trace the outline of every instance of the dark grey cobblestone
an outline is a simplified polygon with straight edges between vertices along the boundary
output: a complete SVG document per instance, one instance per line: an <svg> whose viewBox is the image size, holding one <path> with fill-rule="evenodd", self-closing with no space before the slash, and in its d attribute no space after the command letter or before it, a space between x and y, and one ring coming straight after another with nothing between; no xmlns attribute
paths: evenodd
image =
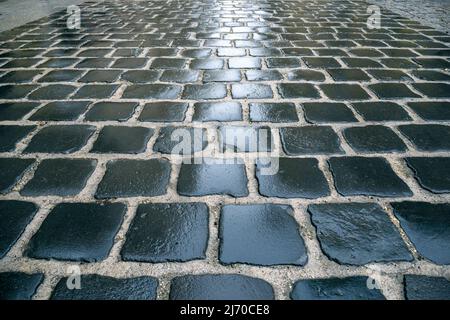
<svg viewBox="0 0 450 320"><path fill-rule="evenodd" d="M448 229L450 125L449 35L382 8L381 29L369 30L366 24L368 2L360 0L159 1L151 0L132 2L123 0L81 3L81 30L68 30L66 10L0 34L0 205L0 215L7 232L0 233L0 296L9 299L100 299L104 298L169 299L273 299L369 298L405 299L448 298ZM225 128L232 128L232 137L253 136L262 128L270 131L270 152L263 157L280 160L276 175L261 174L266 164L249 146L221 139ZM203 163L180 163L182 156L169 154L175 144L170 133L179 128L197 129L206 133L194 155L205 155ZM90 284L83 291L67 291L64 282L72 261L82 262L83 280ZM229 219L220 217L231 206L245 210ZM206 161L221 156L234 160L224 164ZM368 290L366 281L375 281L380 290Z"/></svg>

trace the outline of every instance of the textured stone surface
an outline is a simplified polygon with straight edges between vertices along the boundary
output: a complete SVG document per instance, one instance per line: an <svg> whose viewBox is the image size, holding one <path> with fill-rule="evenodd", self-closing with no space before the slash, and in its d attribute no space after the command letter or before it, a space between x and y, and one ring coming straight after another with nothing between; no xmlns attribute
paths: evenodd
<svg viewBox="0 0 450 320"><path fill-rule="evenodd" d="M208 209L206 205L202 203L174 203L172 204L149 204L139 206L135 217L126 236L126 241L122 249L121 254L122 258L127 261L152 262L158 262L177 261L179 262L205 258L208 238Z"/></svg>
<svg viewBox="0 0 450 320"><path fill-rule="evenodd" d="M67 288L67 282L68 278L63 278L59 281L51 295L52 300L156 300L156 291L158 286L158 282L155 278L151 277L123 278L115 278L97 275L83 275L80 279L82 285L81 289L71 290Z"/></svg>
<svg viewBox="0 0 450 320"><path fill-rule="evenodd" d="M36 128L35 126L15 126L9 125L7 126L0 126L0 152L6 152L13 151L16 147L17 143L20 141Z"/></svg>
<svg viewBox="0 0 450 320"><path fill-rule="evenodd" d="M154 145L153 150L156 152L160 152L166 154L180 154L189 156L196 152L200 151L206 148L208 144L206 129L189 127L165 127L160 130L157 140Z"/></svg>
<svg viewBox="0 0 450 320"><path fill-rule="evenodd" d="M412 261L412 255L408 250L400 235L386 213L377 204L363 203L336 204L330 203L326 204L309 205L308 210L311 215L311 220L317 231L317 235L323 252L331 259L341 264L361 265L373 262L408 261Z"/></svg>
<svg viewBox="0 0 450 320"><path fill-rule="evenodd" d="M26 170L33 164L34 160L32 159L7 158L6 158L0 158L0 194L4 194L10 192L13 187L22 177Z"/></svg>
<svg viewBox="0 0 450 320"><path fill-rule="evenodd" d="M398 152L406 150L406 146L403 142L390 128L373 124L372 126L360 127L354 127L348 128L343 131L343 135L349 144L355 151L364 152Z"/></svg>
<svg viewBox="0 0 450 320"><path fill-rule="evenodd" d="M30 274L15 272L7 272L3 273L0 273L0 287L2 288L0 291L0 300L30 300L35 293L38 286L39 286L45 277L41 274Z"/></svg>
<svg viewBox="0 0 450 320"><path fill-rule="evenodd" d="M405 295L406 300L450 300L450 282L448 279L441 277L432 277L417 275L405 275L404 279Z"/></svg>
<svg viewBox="0 0 450 320"><path fill-rule="evenodd" d="M412 158L407 158L406 161L408 165L414 172L415 177L423 188L435 193L450 193L450 158L446 157L414 157Z"/></svg>
<svg viewBox="0 0 450 320"><path fill-rule="evenodd" d="M288 155L317 154L325 154L342 153L342 150L340 146L340 141L338 136L330 126L305 126L301 127L294 127L282 128L280 132L283 148Z"/></svg>
<svg viewBox="0 0 450 320"><path fill-rule="evenodd" d="M114 237L118 230L123 220L126 209L125 205L118 203L113 204L77 203L64 203L56 206L50 213L44 221L37 232L30 241L26 250L27 256L39 259L50 259L92 262L100 261L106 258L113 244Z"/></svg>
<svg viewBox="0 0 450 320"><path fill-rule="evenodd" d="M144 152L148 142L153 133L152 129L141 127L105 126L100 132L91 150L94 153L128 153L135 154Z"/></svg>
<svg viewBox="0 0 450 320"><path fill-rule="evenodd" d="M246 263L256 265L275 265L282 264L305 265L307 261L307 255L305 245L299 233L298 226L295 220L292 216L293 212L292 208L288 206L284 206L268 204L266 205L229 205L222 208L220 220L220 262L225 264L242 263Z"/></svg>
<svg viewBox="0 0 450 320"><path fill-rule="evenodd" d="M206 102L204 103L195 103L194 108L193 121L237 121L242 120L242 107L240 103L236 102Z"/></svg>
<svg viewBox="0 0 450 320"><path fill-rule="evenodd" d="M170 299L173 300L236 300L273 300L274 296L273 289L270 284L263 280L246 276L234 274L224 275L218 275L207 274L203 275L188 275L179 277L175 277L172 281L170 291ZM220 286L220 290L216 289Z"/></svg>

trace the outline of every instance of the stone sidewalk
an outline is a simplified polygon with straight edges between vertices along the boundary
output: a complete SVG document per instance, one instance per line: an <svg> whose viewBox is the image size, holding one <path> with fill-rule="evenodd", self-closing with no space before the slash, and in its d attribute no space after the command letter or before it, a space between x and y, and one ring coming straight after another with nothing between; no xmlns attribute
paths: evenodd
<svg viewBox="0 0 450 320"><path fill-rule="evenodd" d="M0 34L0 299L450 299L450 62L449 35L382 9L381 29L367 29L367 2L355 0L290 0L124 1L82 3L81 30L67 30L67 12L61 12ZM189 149L206 160L192 164L171 153L176 143L171 138L174 131L181 128L193 139ZM260 132L268 133L266 150L236 141L242 137L257 137ZM257 151L267 151L280 168L274 175L264 175L265 163ZM67 283L76 285L78 267L81 274L81 289L69 289ZM223 155L234 162L210 161Z"/></svg>

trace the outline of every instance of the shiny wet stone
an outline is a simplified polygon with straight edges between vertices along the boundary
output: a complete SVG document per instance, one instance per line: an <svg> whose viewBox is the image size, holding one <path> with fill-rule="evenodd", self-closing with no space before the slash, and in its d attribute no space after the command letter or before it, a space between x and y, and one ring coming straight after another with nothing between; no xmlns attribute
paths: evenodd
<svg viewBox="0 0 450 320"><path fill-rule="evenodd" d="M369 121L407 121L411 120L411 119L407 112L399 105L393 102L380 102L364 102L352 103L352 105L356 111L362 116L364 120Z"/></svg>
<svg viewBox="0 0 450 320"><path fill-rule="evenodd" d="M39 87L35 85L3 85L5 86L0 86L0 99L20 99L24 98L31 92L37 88Z"/></svg>
<svg viewBox="0 0 450 320"><path fill-rule="evenodd" d="M250 113L250 120L254 122L295 122L299 121L296 109L295 104L291 103L249 103Z"/></svg>
<svg viewBox="0 0 450 320"><path fill-rule="evenodd" d="M312 279L310 280L300 280L295 283L292 291L290 294L291 299L296 300L385 300L385 298L378 288L369 289L368 284L372 280L364 276L354 276L356 277L340 278Z"/></svg>
<svg viewBox="0 0 450 320"><path fill-rule="evenodd" d="M120 198L118 197L158 196L166 193L171 171L170 163L166 159L135 160L120 159L108 161L107 165L106 172L96 191L95 196L97 199Z"/></svg>
<svg viewBox="0 0 450 320"><path fill-rule="evenodd" d="M39 103L29 102L13 102L11 103L0 103L0 121L16 120L20 120L21 119L39 105Z"/></svg>
<svg viewBox="0 0 450 320"><path fill-rule="evenodd" d="M323 154L344 153L340 146L340 142L339 138L332 128L328 126L303 126L301 127L289 127L280 129L281 140L283 148L288 155L317 154Z"/></svg>
<svg viewBox="0 0 450 320"><path fill-rule="evenodd" d="M369 81L370 77L363 71L359 69L327 69L327 71L335 81L339 82L344 81Z"/></svg>
<svg viewBox="0 0 450 320"><path fill-rule="evenodd" d="M430 83L413 83L412 86L426 96L432 98L449 98L450 96L450 85L446 83L439 83L434 82Z"/></svg>
<svg viewBox="0 0 450 320"><path fill-rule="evenodd" d="M366 91L359 85L355 84L323 84L319 87L325 94L325 95L331 99L342 100L365 100L370 98Z"/></svg>
<svg viewBox="0 0 450 320"><path fill-rule="evenodd" d="M241 75L240 70L208 70L204 72L203 77L203 81L206 82L239 82L241 79Z"/></svg>
<svg viewBox="0 0 450 320"><path fill-rule="evenodd" d="M65 99L77 89L75 86L69 85L64 85L56 84L54 85L50 85L42 87L32 92L28 97L29 99L34 100L52 100Z"/></svg>
<svg viewBox="0 0 450 320"><path fill-rule="evenodd" d="M305 117L308 122L315 123L323 123L346 122L357 122L357 120L352 112L345 104L341 103L329 103L325 102L321 103L316 103L312 102L310 103L302 103L303 108Z"/></svg>
<svg viewBox="0 0 450 320"><path fill-rule="evenodd" d="M307 83L283 83L278 85L278 89L279 93L282 97L286 99L291 98L318 98L320 97L319 93L315 87L311 84Z"/></svg>
<svg viewBox="0 0 450 320"><path fill-rule="evenodd" d="M450 193L450 158L446 157L413 157L409 158L406 158L407 165L413 170L415 178L417 179L419 184L424 188L434 193Z"/></svg>
<svg viewBox="0 0 450 320"><path fill-rule="evenodd" d="M88 83L97 83L95 82L104 83L111 83L116 81L119 77L122 72L123 71L115 70L91 70L86 73L82 78L78 80L79 82Z"/></svg>
<svg viewBox="0 0 450 320"><path fill-rule="evenodd" d="M281 157L279 158L261 159L256 162L256 177L258 181L259 189L259 193L264 196L270 197L287 198L304 198L313 199L330 195L328 184L323 173L319 168L317 159L311 158L287 158Z"/></svg>
<svg viewBox="0 0 450 320"><path fill-rule="evenodd" d="M54 126L49 126L42 129L34 136L24 152L27 153L34 153L38 152L43 153L61 153L66 154L73 153L80 150L84 146L95 131L95 127L87 125L56 125Z"/></svg>
<svg viewBox="0 0 450 320"><path fill-rule="evenodd" d="M394 225L390 220L388 215L379 205L370 203L329 203L325 204L314 204L308 206L308 211L311 216L311 220L316 229L318 239L322 250L328 258L341 264L360 265L376 262L411 261L413 258Z"/></svg>
<svg viewBox="0 0 450 320"><path fill-rule="evenodd" d="M80 88L71 98L76 99L103 99L110 98L119 87L119 85L106 85L92 84L88 84L90 85L85 85Z"/></svg>
<svg viewBox="0 0 450 320"><path fill-rule="evenodd" d="M18 272L4 272L0 274L0 287L2 288L0 291L0 300L31 300L32 296L35 294L38 287L44 279L44 275L36 273L37 274L29 274Z"/></svg>
<svg viewBox="0 0 450 320"><path fill-rule="evenodd" d="M437 124L426 124L422 125L418 124L412 124L410 125L403 125L399 126L400 132L407 137L418 150L423 151L450 151L450 126L441 125Z"/></svg>
<svg viewBox="0 0 450 320"><path fill-rule="evenodd" d="M8 152L13 151L16 147L17 143L24 138L36 128L36 126L26 126L4 125L0 125L0 152Z"/></svg>
<svg viewBox="0 0 450 320"><path fill-rule="evenodd" d="M394 214L399 221L402 228L421 256L432 261L434 263L442 265L450 265L450 204L446 203L436 203L436 204L421 202L396 202L398 203L390 203L394 210Z"/></svg>
<svg viewBox="0 0 450 320"><path fill-rule="evenodd" d="M123 93L122 98L127 99L176 99L181 91L181 87L177 85L153 84L134 84L127 87Z"/></svg>
<svg viewBox="0 0 450 320"><path fill-rule="evenodd" d="M90 109L85 116L85 121L126 121L131 118L134 112L138 105L138 103L132 102L96 102Z"/></svg>
<svg viewBox="0 0 450 320"><path fill-rule="evenodd" d="M29 118L32 121L73 121L78 119L87 109L91 102L85 101L54 101L56 102L51 102L42 107Z"/></svg>
<svg viewBox="0 0 450 320"><path fill-rule="evenodd" d="M166 154L174 154L191 155L196 152L203 150L207 147L208 143L206 129L202 128L184 127L173 127L164 127L160 129L158 137L154 145L153 150L156 152L160 152Z"/></svg>
<svg viewBox="0 0 450 320"><path fill-rule="evenodd" d="M299 227L292 215L293 211L292 207L282 205L266 204L264 205L227 205L222 208L220 219L220 230L219 234L220 242L220 250L219 259L221 263L226 264L243 263L255 265L280 265L284 264L299 265L305 265L308 259L304 242L299 233Z"/></svg>
<svg viewBox="0 0 450 320"><path fill-rule="evenodd" d="M1 233L0 242L0 258L3 258L17 241L38 210L38 208L35 204L28 202L9 200L2 200L0 203L0 235Z"/></svg>
<svg viewBox="0 0 450 320"><path fill-rule="evenodd" d="M134 126L135 127L113 126L105 126L101 131L90 152L95 153L119 153L136 154L144 152L146 150L147 144L154 131L153 129Z"/></svg>
<svg viewBox="0 0 450 320"><path fill-rule="evenodd" d="M0 158L0 194L4 194L10 192L16 184L23 176L26 170L35 162L34 159L7 158Z"/></svg>
<svg viewBox="0 0 450 320"><path fill-rule="evenodd" d="M172 280L169 299L172 300L259 300L274 300L274 294L272 286L265 281L260 279L236 274L205 274L203 275L189 275L176 277Z"/></svg>
<svg viewBox="0 0 450 320"><path fill-rule="evenodd" d="M433 277L418 275L405 275L404 278L405 298L408 300L450 300L450 281L443 277Z"/></svg>
<svg viewBox="0 0 450 320"><path fill-rule="evenodd" d="M437 121L450 121L450 102L446 101L436 102L428 101L430 102L408 102L408 106L424 120Z"/></svg>
<svg viewBox="0 0 450 320"><path fill-rule="evenodd" d="M116 278L98 275L92 274L94 275L82 275L80 279L82 285L81 289L71 290L67 288L67 284L68 278L62 278L58 283L53 291L50 299L53 300L156 300L158 283L156 278L146 276L133 278Z"/></svg>
<svg viewBox="0 0 450 320"><path fill-rule="evenodd" d="M185 118L185 114L189 106L188 103L174 102L154 102L145 104L141 113L139 117L139 121L146 122L182 122Z"/></svg>
<svg viewBox="0 0 450 320"><path fill-rule="evenodd" d="M321 82L325 80L325 76L322 72L306 69L296 69L298 70L293 70L288 72L287 75L288 80L295 81L314 81Z"/></svg>
<svg viewBox="0 0 450 320"><path fill-rule="evenodd" d="M271 88L269 85L259 84L243 84L232 84L232 95L233 99L256 99L273 98L273 93Z"/></svg>
<svg viewBox="0 0 450 320"><path fill-rule="evenodd" d="M95 262L103 260L107 257L113 245L114 238L120 227L126 212L126 206L120 203L108 204L82 203L63 203L57 205L49 214L30 241L26 250L26 255L31 258L64 260L88 262Z"/></svg>
<svg viewBox="0 0 450 320"><path fill-rule="evenodd" d="M160 78L160 81L166 82L187 83L191 82L195 82L199 79L200 75L200 72L191 70L184 70L180 69L182 70L165 70Z"/></svg>
<svg viewBox="0 0 450 320"><path fill-rule="evenodd" d="M227 94L227 90L225 85L221 84L211 83L200 85L195 84L186 85L183 92L182 97L184 99L201 100L216 99L220 99L225 98Z"/></svg>
<svg viewBox="0 0 450 320"><path fill-rule="evenodd" d="M230 69L257 69L261 68L261 59L257 58L249 57L236 57L228 59L228 64Z"/></svg>
<svg viewBox="0 0 450 320"><path fill-rule="evenodd" d="M409 98L419 98L420 96L411 91L406 85L397 83L379 83L373 84L368 86L370 90L371 90L381 99L388 99Z"/></svg>
<svg viewBox="0 0 450 320"><path fill-rule="evenodd" d="M208 228L208 207L202 203L174 203L166 204L160 203L158 204L145 204L139 206L135 217L126 236L126 241L121 252L122 259L126 261L151 262L183 262L196 259L205 259L209 233Z"/></svg>
<svg viewBox="0 0 450 320"><path fill-rule="evenodd" d="M246 77L248 81L267 81L282 80L283 78L282 74L279 71L275 70L249 70L245 72Z"/></svg>
<svg viewBox="0 0 450 320"><path fill-rule="evenodd" d="M238 152L270 152L273 147L272 143L273 137L270 128L266 126L262 127L226 126L221 126L219 129L219 139L220 147L223 152L227 151Z"/></svg>
<svg viewBox="0 0 450 320"><path fill-rule="evenodd" d="M221 121L225 122L230 121L238 121L242 120L242 107L240 103L236 102L206 102L202 103L195 103L194 108L193 121Z"/></svg>
<svg viewBox="0 0 450 320"><path fill-rule="evenodd" d="M78 194L86 185L87 181L95 169L97 162L96 160L88 159L44 159L39 165L33 177L24 187L20 192L21 195L28 196L47 196L51 195L60 196L73 196Z"/></svg>
<svg viewBox="0 0 450 320"><path fill-rule="evenodd" d="M371 126L359 127L354 127L343 129L343 136L354 150L358 152L399 152L407 150L406 146L400 138L395 134L393 130L387 127L378 125L369 125Z"/></svg>
<svg viewBox="0 0 450 320"><path fill-rule="evenodd" d="M191 163L182 163L178 179L177 191L180 195L187 196L222 195L229 195L235 197L242 197L248 195L247 182L248 182L245 167L241 162L236 159L231 159L235 162L229 163L218 163L211 159L202 159L203 163L194 163L195 159L192 159ZM220 185L216 181L221 181Z"/></svg>
<svg viewBox="0 0 450 320"><path fill-rule="evenodd" d="M386 159L379 157L333 157L328 160L334 179L336 188L339 193L344 196L354 196L359 195L385 197L403 197L411 196L412 193L408 186L397 176Z"/></svg>
<svg viewBox="0 0 450 320"><path fill-rule="evenodd" d="M41 73L43 72L39 70L20 70L18 71L11 71L4 75L0 77L0 83L27 83L32 82L35 77Z"/></svg>
<svg viewBox="0 0 450 320"><path fill-rule="evenodd" d="M151 70L132 70L124 72L121 76L121 79L133 83L150 83L155 81L159 79L160 73L159 71Z"/></svg>

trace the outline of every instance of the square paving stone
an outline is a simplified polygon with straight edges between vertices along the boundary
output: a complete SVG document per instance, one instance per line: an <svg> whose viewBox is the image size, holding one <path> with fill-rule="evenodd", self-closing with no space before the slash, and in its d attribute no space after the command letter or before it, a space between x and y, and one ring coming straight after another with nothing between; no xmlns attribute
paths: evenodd
<svg viewBox="0 0 450 320"><path fill-rule="evenodd" d="M4 194L10 192L15 185L23 176L26 170L34 163L34 159L7 158L0 158L0 194Z"/></svg>
<svg viewBox="0 0 450 320"><path fill-rule="evenodd" d="M414 172L414 176L422 187L434 193L450 193L450 157L413 157L405 159L408 165Z"/></svg>
<svg viewBox="0 0 450 320"><path fill-rule="evenodd" d="M275 159L273 157L269 163L265 160L258 160L256 164L256 175L259 186L259 193L264 196L270 197L287 198L306 198L310 199L323 197L330 194L328 185L324 175L319 168L317 159L309 158L281 158ZM271 172L270 166L274 166L277 172Z"/></svg>
<svg viewBox="0 0 450 320"><path fill-rule="evenodd" d="M241 75L240 70L208 70L204 72L203 79L204 82L237 82L241 81Z"/></svg>
<svg viewBox="0 0 450 320"><path fill-rule="evenodd" d="M126 121L131 118L134 112L139 104L135 102L98 102L93 105L87 113L85 117L86 122L87 121Z"/></svg>
<svg viewBox="0 0 450 320"><path fill-rule="evenodd" d="M186 85L182 96L183 99L202 100L214 99L218 99L225 98L227 94L227 90L225 85L221 84L210 83L206 84L198 85L196 84Z"/></svg>
<svg viewBox="0 0 450 320"><path fill-rule="evenodd" d="M149 59L143 58L119 58L112 64L110 68L127 69L139 69L143 68L146 64L148 60Z"/></svg>
<svg viewBox="0 0 450 320"><path fill-rule="evenodd" d="M247 185L248 181L244 164L235 158L233 163L221 162L214 159L203 159L203 163L195 163L195 159L192 159L191 163L182 163L178 179L177 190L178 194L185 196L225 195L229 195L235 197L243 197L248 195ZM216 183L221 180L220 184Z"/></svg>
<svg viewBox="0 0 450 320"><path fill-rule="evenodd" d="M153 129L134 126L135 127L113 126L105 126L101 131L90 152L93 153L119 153L136 154L144 152L146 150L147 144L154 131Z"/></svg>
<svg viewBox="0 0 450 320"><path fill-rule="evenodd" d="M353 68L379 68L383 67L381 64L371 59L367 58L361 58L345 57L341 59L348 67Z"/></svg>
<svg viewBox="0 0 450 320"><path fill-rule="evenodd" d="M404 278L405 298L408 300L450 300L450 281L443 277L433 277L418 275L405 275Z"/></svg>
<svg viewBox="0 0 450 320"><path fill-rule="evenodd" d="M185 119L185 115L187 110L189 106L188 103L174 102L155 102L153 103L149 103L145 105L139 117L139 121L146 122L181 122Z"/></svg>
<svg viewBox="0 0 450 320"><path fill-rule="evenodd" d="M80 77L84 72L85 71L77 70L53 70L48 73L39 79L38 82L70 82L74 81Z"/></svg>
<svg viewBox="0 0 450 320"><path fill-rule="evenodd" d="M298 70L293 70L288 72L287 75L288 80L295 81L314 81L321 82L325 80L325 76L322 72L306 69L296 69Z"/></svg>
<svg viewBox="0 0 450 320"><path fill-rule="evenodd" d="M369 289L367 285L370 280L368 277L362 276L354 276L356 277L340 278L312 279L310 280L300 280L295 283L290 296L292 300L385 300L385 298L379 289Z"/></svg>
<svg viewBox="0 0 450 320"><path fill-rule="evenodd" d="M34 78L38 75L44 71L36 70L20 70L18 71L11 71L4 75L0 77L0 83L27 83L32 82Z"/></svg>
<svg viewBox="0 0 450 320"><path fill-rule="evenodd" d="M29 120L34 121L73 121L78 119L87 109L90 103L91 102L85 101L55 101L47 104L41 108L30 117Z"/></svg>
<svg viewBox="0 0 450 320"><path fill-rule="evenodd" d="M299 232L299 227L296 221L293 217L293 210L290 206L270 204L263 204L261 205L227 205L222 208L220 219L220 229L219 233L220 245L219 259L222 264L229 264L240 263L269 266L274 265L297 265L301 266L305 265L308 259L305 244Z"/></svg>
<svg viewBox="0 0 450 320"><path fill-rule="evenodd" d="M69 154L80 150L94 133L96 129L94 126L84 125L56 125L54 126L49 126L42 129L34 136L24 152L27 153L58 153Z"/></svg>
<svg viewBox="0 0 450 320"><path fill-rule="evenodd" d="M34 100L55 100L64 99L68 97L72 93L76 90L76 86L68 85L57 84L53 85L50 85L42 87L34 91L28 97L29 99Z"/></svg>
<svg viewBox="0 0 450 320"><path fill-rule="evenodd" d="M438 83L434 82L432 83L413 83L412 86L417 90L428 97L437 98L449 98L450 96L450 84L444 83Z"/></svg>
<svg viewBox="0 0 450 320"><path fill-rule="evenodd" d="M116 81L119 77L122 72L123 71L115 70L89 70L80 80L79 78L78 82L90 83L94 83L98 82L103 83L111 83Z"/></svg>
<svg viewBox="0 0 450 320"><path fill-rule="evenodd" d="M296 58L286 57L282 57L278 58L267 58L266 61L268 67L271 68L296 68L301 66L300 60Z"/></svg>
<svg viewBox="0 0 450 320"><path fill-rule="evenodd" d="M126 236L126 240L121 252L122 259L126 261L151 262L151 263L175 261L180 262L206 258L206 251L209 237L208 224L209 217L208 208L205 203L176 203L166 204L161 203L157 204L147 204L139 206L135 217Z"/></svg>
<svg viewBox="0 0 450 320"><path fill-rule="evenodd" d="M125 99L173 99L177 98L181 91L181 87L177 85L153 84L135 84L127 87L123 93L122 98Z"/></svg>
<svg viewBox="0 0 450 320"><path fill-rule="evenodd" d="M36 292L37 288L42 282L44 278L44 274L30 274L15 272L5 272L0 274L0 286L2 289L0 292L0 300L30 300Z"/></svg>
<svg viewBox="0 0 450 320"><path fill-rule="evenodd" d="M106 172L96 191L95 196L98 199L103 199L123 197L154 196L162 195L166 193L171 171L170 163L164 159L136 160L119 159L109 161L107 164Z"/></svg>
<svg viewBox="0 0 450 320"><path fill-rule="evenodd" d="M221 126L219 129L219 139L220 149L224 152L228 151L237 152L270 152L273 147L272 143L273 139L270 128L266 126L262 127L246 126Z"/></svg>
<svg viewBox="0 0 450 320"><path fill-rule="evenodd" d="M422 80L429 81L450 81L450 75L437 71L431 70L412 70L412 75Z"/></svg>
<svg viewBox="0 0 450 320"><path fill-rule="evenodd" d="M51 300L155 300L157 295L158 279L146 276L133 278L116 278L98 275L92 275L82 275L80 279L81 285L80 289L73 290L67 288L67 282L70 278L62 278L57 284L51 295Z"/></svg>
<svg viewBox="0 0 450 320"><path fill-rule="evenodd" d="M339 68L341 69L327 69L327 71L335 81L339 82L342 81L369 81L370 77L364 72L360 69L343 69Z"/></svg>
<svg viewBox="0 0 450 320"><path fill-rule="evenodd" d="M225 122L230 121L242 121L242 107L240 103L236 102L206 102L202 103L194 103L194 112L192 120L195 121L221 121Z"/></svg>
<svg viewBox="0 0 450 320"><path fill-rule="evenodd" d="M123 73L122 72L121 79L127 81L128 81L132 83L151 83L158 80L160 75L160 71L148 70L131 70Z"/></svg>
<svg viewBox="0 0 450 320"><path fill-rule="evenodd" d="M120 203L108 204L84 203L63 203L57 205L48 215L36 233L30 241L26 250L26 255L31 258L64 260L88 262L95 262L103 260L107 257L113 245L114 238L122 223L126 210L126 206Z"/></svg>
<svg viewBox="0 0 450 320"><path fill-rule="evenodd" d="M36 128L36 126L26 126L4 125L0 125L0 152L6 152L13 151L16 147L17 143L24 138Z"/></svg>
<svg viewBox="0 0 450 320"><path fill-rule="evenodd" d="M398 202L391 204L394 210L394 214L400 222L401 226L419 253L426 258L437 264L446 265L450 264L450 203L434 203L436 204L421 202Z"/></svg>
<svg viewBox="0 0 450 320"><path fill-rule="evenodd" d="M107 69L106 68L115 60L111 58L86 58L82 60L82 61L75 65L75 68L83 69L95 69L99 68L99 69L103 68Z"/></svg>
<svg viewBox="0 0 450 320"><path fill-rule="evenodd" d="M31 92L37 88L39 87L35 85L2 85L4 86L0 86L0 99L20 99L24 98Z"/></svg>
<svg viewBox="0 0 450 320"><path fill-rule="evenodd" d="M369 203L329 203L325 204L314 204L308 206L308 211L311 216L311 220L316 229L318 239L322 250L328 258L340 264L359 265L363 265L368 263L400 261L412 261L413 257L407 248L401 237L399 232L389 218L388 214L377 204Z"/></svg>
<svg viewBox="0 0 450 320"><path fill-rule="evenodd" d="M436 121L450 121L450 101L440 101L438 102L428 101L426 102L408 102L408 106L423 119L427 120Z"/></svg>
<svg viewBox="0 0 450 320"><path fill-rule="evenodd" d="M94 171L96 167L97 161L90 159L44 159L39 165L33 177L24 187L20 192L21 195L28 196L46 196L50 195L59 196L72 196L76 195L82 191L86 185L87 181Z"/></svg>
<svg viewBox="0 0 450 320"><path fill-rule="evenodd" d="M228 64L230 69L260 69L261 67L261 60L260 58L248 57L234 57L236 58L232 58L228 59Z"/></svg>
<svg viewBox="0 0 450 320"><path fill-rule="evenodd" d="M281 96L285 99L292 98L320 98L320 95L316 88L311 84L307 83L282 83L278 85L278 91Z"/></svg>
<svg viewBox="0 0 450 320"><path fill-rule="evenodd" d="M218 56L220 57L224 57L233 56L231 57L240 56L245 56L246 54L246 53L245 49L233 48L218 48L217 53Z"/></svg>
<svg viewBox="0 0 450 320"><path fill-rule="evenodd" d="M359 195L383 197L403 197L412 196L412 193L408 186L397 176L386 159L379 157L333 157L329 159L330 169L334 177L336 189L342 196L355 196Z"/></svg>
<svg viewBox="0 0 450 320"><path fill-rule="evenodd" d="M275 70L249 70L245 72L247 80L250 81L267 81L282 80L283 78L282 74L279 71Z"/></svg>
<svg viewBox="0 0 450 320"><path fill-rule="evenodd" d="M395 83L379 83L373 84L368 86L370 90L371 90L381 99L388 99L409 98L419 98L420 96L411 91L405 84Z"/></svg>
<svg viewBox="0 0 450 320"><path fill-rule="evenodd" d="M274 300L274 294L272 286L266 281L256 278L235 274L224 274L220 275L210 274L202 275L186 275L173 278L170 289L169 300L260 300Z"/></svg>
<svg viewBox="0 0 450 320"><path fill-rule="evenodd" d="M331 99L340 100L366 100L370 98L366 91L359 85L355 84L323 84L319 87L325 94L327 96Z"/></svg>
<svg viewBox="0 0 450 320"><path fill-rule="evenodd" d="M412 81L412 80L407 74L402 71L398 70L384 69L374 69L372 70L366 70L368 73L376 79L382 81Z"/></svg>
<svg viewBox="0 0 450 320"><path fill-rule="evenodd" d="M328 126L303 126L301 127L289 127L280 129L281 140L284 151L289 155L318 154L323 154L344 153L340 146L340 140L338 136L332 128Z"/></svg>
<svg viewBox="0 0 450 320"><path fill-rule="evenodd" d="M39 105L39 103L29 102L14 102L10 103L0 103L0 121L17 120L21 119Z"/></svg>
<svg viewBox="0 0 450 320"><path fill-rule="evenodd" d="M407 121L412 120L408 114L401 106L396 103L392 102L381 102L368 102L352 103L352 105L357 112L367 121Z"/></svg>
<svg viewBox="0 0 450 320"><path fill-rule="evenodd" d="M410 125L403 125L399 126L400 132L406 136L414 145L418 150L425 151L450 151L450 126L440 125L436 124L432 124L420 125L412 124Z"/></svg>
<svg viewBox="0 0 450 320"><path fill-rule="evenodd" d="M341 67L341 66L338 61L333 58L323 57L305 57L301 58L303 59L308 67L313 68L337 68Z"/></svg>
<svg viewBox="0 0 450 320"><path fill-rule="evenodd" d="M200 75L200 71L188 70L167 70L163 72L161 78L160 76L160 81L165 82L171 82L184 83L195 82L199 79Z"/></svg>
<svg viewBox="0 0 450 320"><path fill-rule="evenodd" d="M177 58L155 58L151 63L150 68L155 69L182 69L186 63L187 59Z"/></svg>
<svg viewBox="0 0 450 320"><path fill-rule="evenodd" d="M406 146L400 138L395 134L393 130L388 127L377 125L369 125L371 126L359 127L351 127L343 130L343 135L351 147L357 152L397 152L406 151Z"/></svg>
<svg viewBox="0 0 450 320"><path fill-rule="evenodd" d="M52 58L45 62L38 65L37 67L40 68L67 68L72 66L76 63L80 61L79 59L75 58ZM83 62L79 63L74 67L78 68L82 66Z"/></svg>
<svg viewBox="0 0 450 320"><path fill-rule="evenodd" d="M158 137L153 147L153 151L168 154L179 154L188 156L205 149L208 145L207 132L205 128L181 127L175 127L171 126L169 127L164 127L160 129Z"/></svg>
<svg viewBox="0 0 450 320"><path fill-rule="evenodd" d="M250 113L250 120L254 122L295 122L299 121L296 109L295 104L291 103L249 103Z"/></svg>
<svg viewBox="0 0 450 320"><path fill-rule="evenodd" d="M269 85L261 84L250 84L245 83L241 84L232 84L232 95L233 99L256 99L273 98L273 93L271 88Z"/></svg>
<svg viewBox="0 0 450 320"><path fill-rule="evenodd" d="M71 98L76 99L92 98L99 99L103 99L110 98L119 87L119 85L105 85L92 84L88 85L85 85L78 90Z"/></svg>
<svg viewBox="0 0 450 320"><path fill-rule="evenodd" d="M184 49L181 53L182 56L190 58L206 58L210 56L212 51L213 50L205 48L203 49Z"/></svg>
<svg viewBox="0 0 450 320"><path fill-rule="evenodd" d="M34 204L29 202L15 201L7 201L0 201L0 218L1 222L0 227L0 259L3 258L16 242L35 215L39 208Z"/></svg>
<svg viewBox="0 0 450 320"><path fill-rule="evenodd" d="M203 70L207 70L222 69L224 65L224 59L206 58L204 59L196 59L192 60L189 67L192 69Z"/></svg>
<svg viewBox="0 0 450 320"><path fill-rule="evenodd" d="M323 123L346 122L358 122L353 113L345 104L341 103L302 103L303 108L305 117L308 122L313 123Z"/></svg>

